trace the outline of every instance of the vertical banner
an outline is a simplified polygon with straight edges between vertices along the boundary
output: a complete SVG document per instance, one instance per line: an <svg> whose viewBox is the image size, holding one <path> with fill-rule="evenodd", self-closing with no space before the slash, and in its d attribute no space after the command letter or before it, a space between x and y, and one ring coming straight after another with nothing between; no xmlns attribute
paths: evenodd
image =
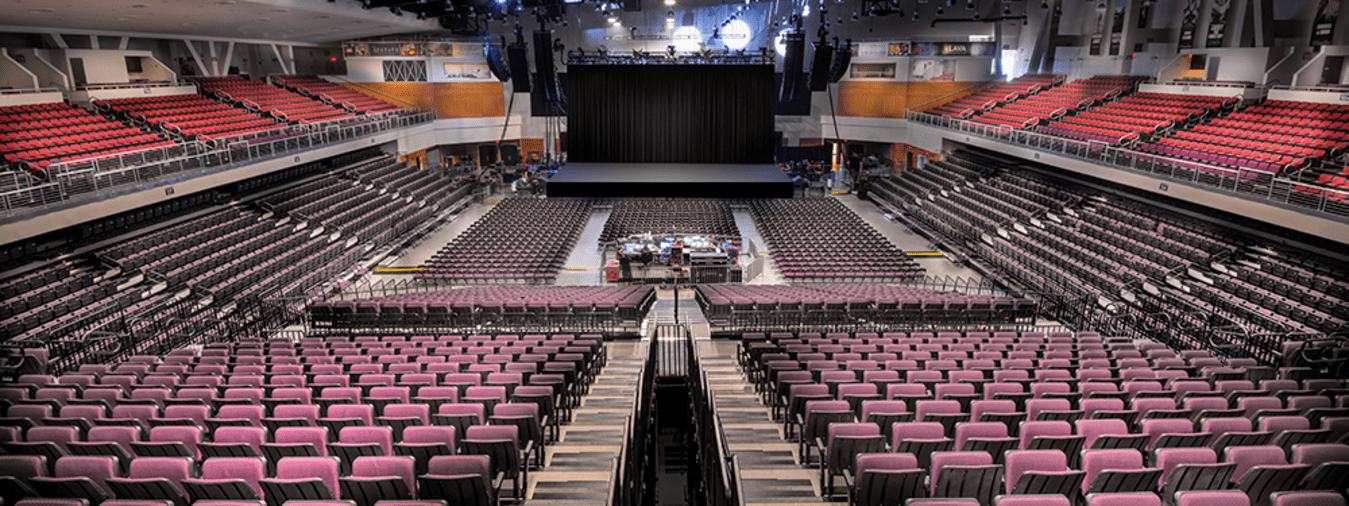
<svg viewBox="0 0 1349 506"><path fill-rule="evenodd" d="M1089 54L1095 56L1101 55L1102 46L1103 40L1107 26L1108 12L1109 10L1104 0L1101 0L1096 6L1096 22L1090 38Z"/></svg>
<svg viewBox="0 0 1349 506"><path fill-rule="evenodd" d="M1127 1L1120 1L1116 3L1113 14L1113 20L1111 29L1109 55L1119 55L1120 53L1123 36L1124 27L1125 11L1127 7Z"/></svg>
<svg viewBox="0 0 1349 506"><path fill-rule="evenodd" d="M1180 31L1178 46L1178 50L1190 49L1194 48L1195 34L1197 27L1200 4L1200 0L1186 0Z"/></svg>
<svg viewBox="0 0 1349 506"><path fill-rule="evenodd" d="M1208 27L1205 47L1222 47L1228 18L1228 11L1232 5L1232 0L1212 0L1212 7L1210 13L1210 21Z"/></svg>
<svg viewBox="0 0 1349 506"><path fill-rule="evenodd" d="M1314 21L1310 44L1315 47L1333 44L1332 38L1338 15L1340 0L1320 0L1316 15Z"/></svg>

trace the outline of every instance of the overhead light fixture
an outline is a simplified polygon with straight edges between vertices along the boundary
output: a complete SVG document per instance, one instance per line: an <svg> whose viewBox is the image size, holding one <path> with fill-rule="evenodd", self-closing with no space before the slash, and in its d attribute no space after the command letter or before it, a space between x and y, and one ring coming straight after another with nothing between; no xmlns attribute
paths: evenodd
<svg viewBox="0 0 1349 506"><path fill-rule="evenodd" d="M618 20L615 16L611 15L606 20L610 23L617 24Z"/></svg>
<svg viewBox="0 0 1349 506"><path fill-rule="evenodd" d="M943 15L944 15L944 11L942 7L940 6L939 5L936 11L936 15L940 16Z"/></svg>
<svg viewBox="0 0 1349 506"><path fill-rule="evenodd" d="M801 12L801 17L807 17L809 16L811 11L809 3L808 2L804 4L803 5Z"/></svg>
<svg viewBox="0 0 1349 506"><path fill-rule="evenodd" d="M664 3L667 6L672 6L676 4L675 0L665 0Z"/></svg>
<svg viewBox="0 0 1349 506"><path fill-rule="evenodd" d="M1003 14L1004 16L1009 15L1011 15L1012 12L1009 6L1004 5Z"/></svg>
<svg viewBox="0 0 1349 506"><path fill-rule="evenodd" d="M912 16L912 20L916 21L920 20L920 13L916 10L915 9Z"/></svg>

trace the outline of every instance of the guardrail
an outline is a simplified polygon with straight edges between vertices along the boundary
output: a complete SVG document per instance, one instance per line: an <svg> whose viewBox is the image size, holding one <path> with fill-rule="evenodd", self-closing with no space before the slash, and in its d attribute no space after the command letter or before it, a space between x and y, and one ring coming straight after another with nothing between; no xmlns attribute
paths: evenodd
<svg viewBox="0 0 1349 506"><path fill-rule="evenodd" d="M989 125L932 114L911 112L905 116L910 121L1087 160L1097 163L1135 170L1314 211L1345 217L1349 217L1349 193L1343 189L1299 182L1277 177L1273 173L1247 169L1219 166L1137 151L1096 141L1083 141L1006 127Z"/></svg>
<svg viewBox="0 0 1349 506"><path fill-rule="evenodd" d="M114 156L81 160L53 165L47 169L50 180L45 183L0 193L0 216L11 217L37 212L56 205L91 199L193 171L213 168L219 170L295 152L434 121L435 112L412 112L350 118L306 125L283 127L268 131L273 135L262 137L243 136L212 140L208 143L192 142L164 148Z"/></svg>
<svg viewBox="0 0 1349 506"><path fill-rule="evenodd" d="M136 89L162 87L187 86L194 86L194 83L186 82L158 81L153 81L149 82L112 83L104 84L89 84L77 86L77 90L90 91L96 90L119 89Z"/></svg>
<svg viewBox="0 0 1349 506"><path fill-rule="evenodd" d="M45 93L60 92L61 90L55 87L43 87L39 88L9 89L0 89L0 95L14 95L34 93Z"/></svg>

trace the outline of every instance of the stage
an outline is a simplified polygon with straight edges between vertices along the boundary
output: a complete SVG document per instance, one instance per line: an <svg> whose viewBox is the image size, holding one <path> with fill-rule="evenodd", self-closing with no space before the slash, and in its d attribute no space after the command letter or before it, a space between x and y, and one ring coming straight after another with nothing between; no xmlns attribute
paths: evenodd
<svg viewBox="0 0 1349 506"><path fill-rule="evenodd" d="M793 182L774 164L649 164L627 163L567 163L547 183L547 196L552 197L691 197L714 198L791 198L793 194Z"/></svg>

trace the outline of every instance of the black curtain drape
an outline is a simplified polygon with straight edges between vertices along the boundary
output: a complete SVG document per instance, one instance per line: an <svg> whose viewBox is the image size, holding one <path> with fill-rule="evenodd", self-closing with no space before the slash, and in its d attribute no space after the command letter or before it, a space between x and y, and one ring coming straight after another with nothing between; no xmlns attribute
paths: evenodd
<svg viewBox="0 0 1349 506"><path fill-rule="evenodd" d="M568 69L568 160L579 162L645 163L772 163L774 153L774 75L772 65L571 65Z"/></svg>

